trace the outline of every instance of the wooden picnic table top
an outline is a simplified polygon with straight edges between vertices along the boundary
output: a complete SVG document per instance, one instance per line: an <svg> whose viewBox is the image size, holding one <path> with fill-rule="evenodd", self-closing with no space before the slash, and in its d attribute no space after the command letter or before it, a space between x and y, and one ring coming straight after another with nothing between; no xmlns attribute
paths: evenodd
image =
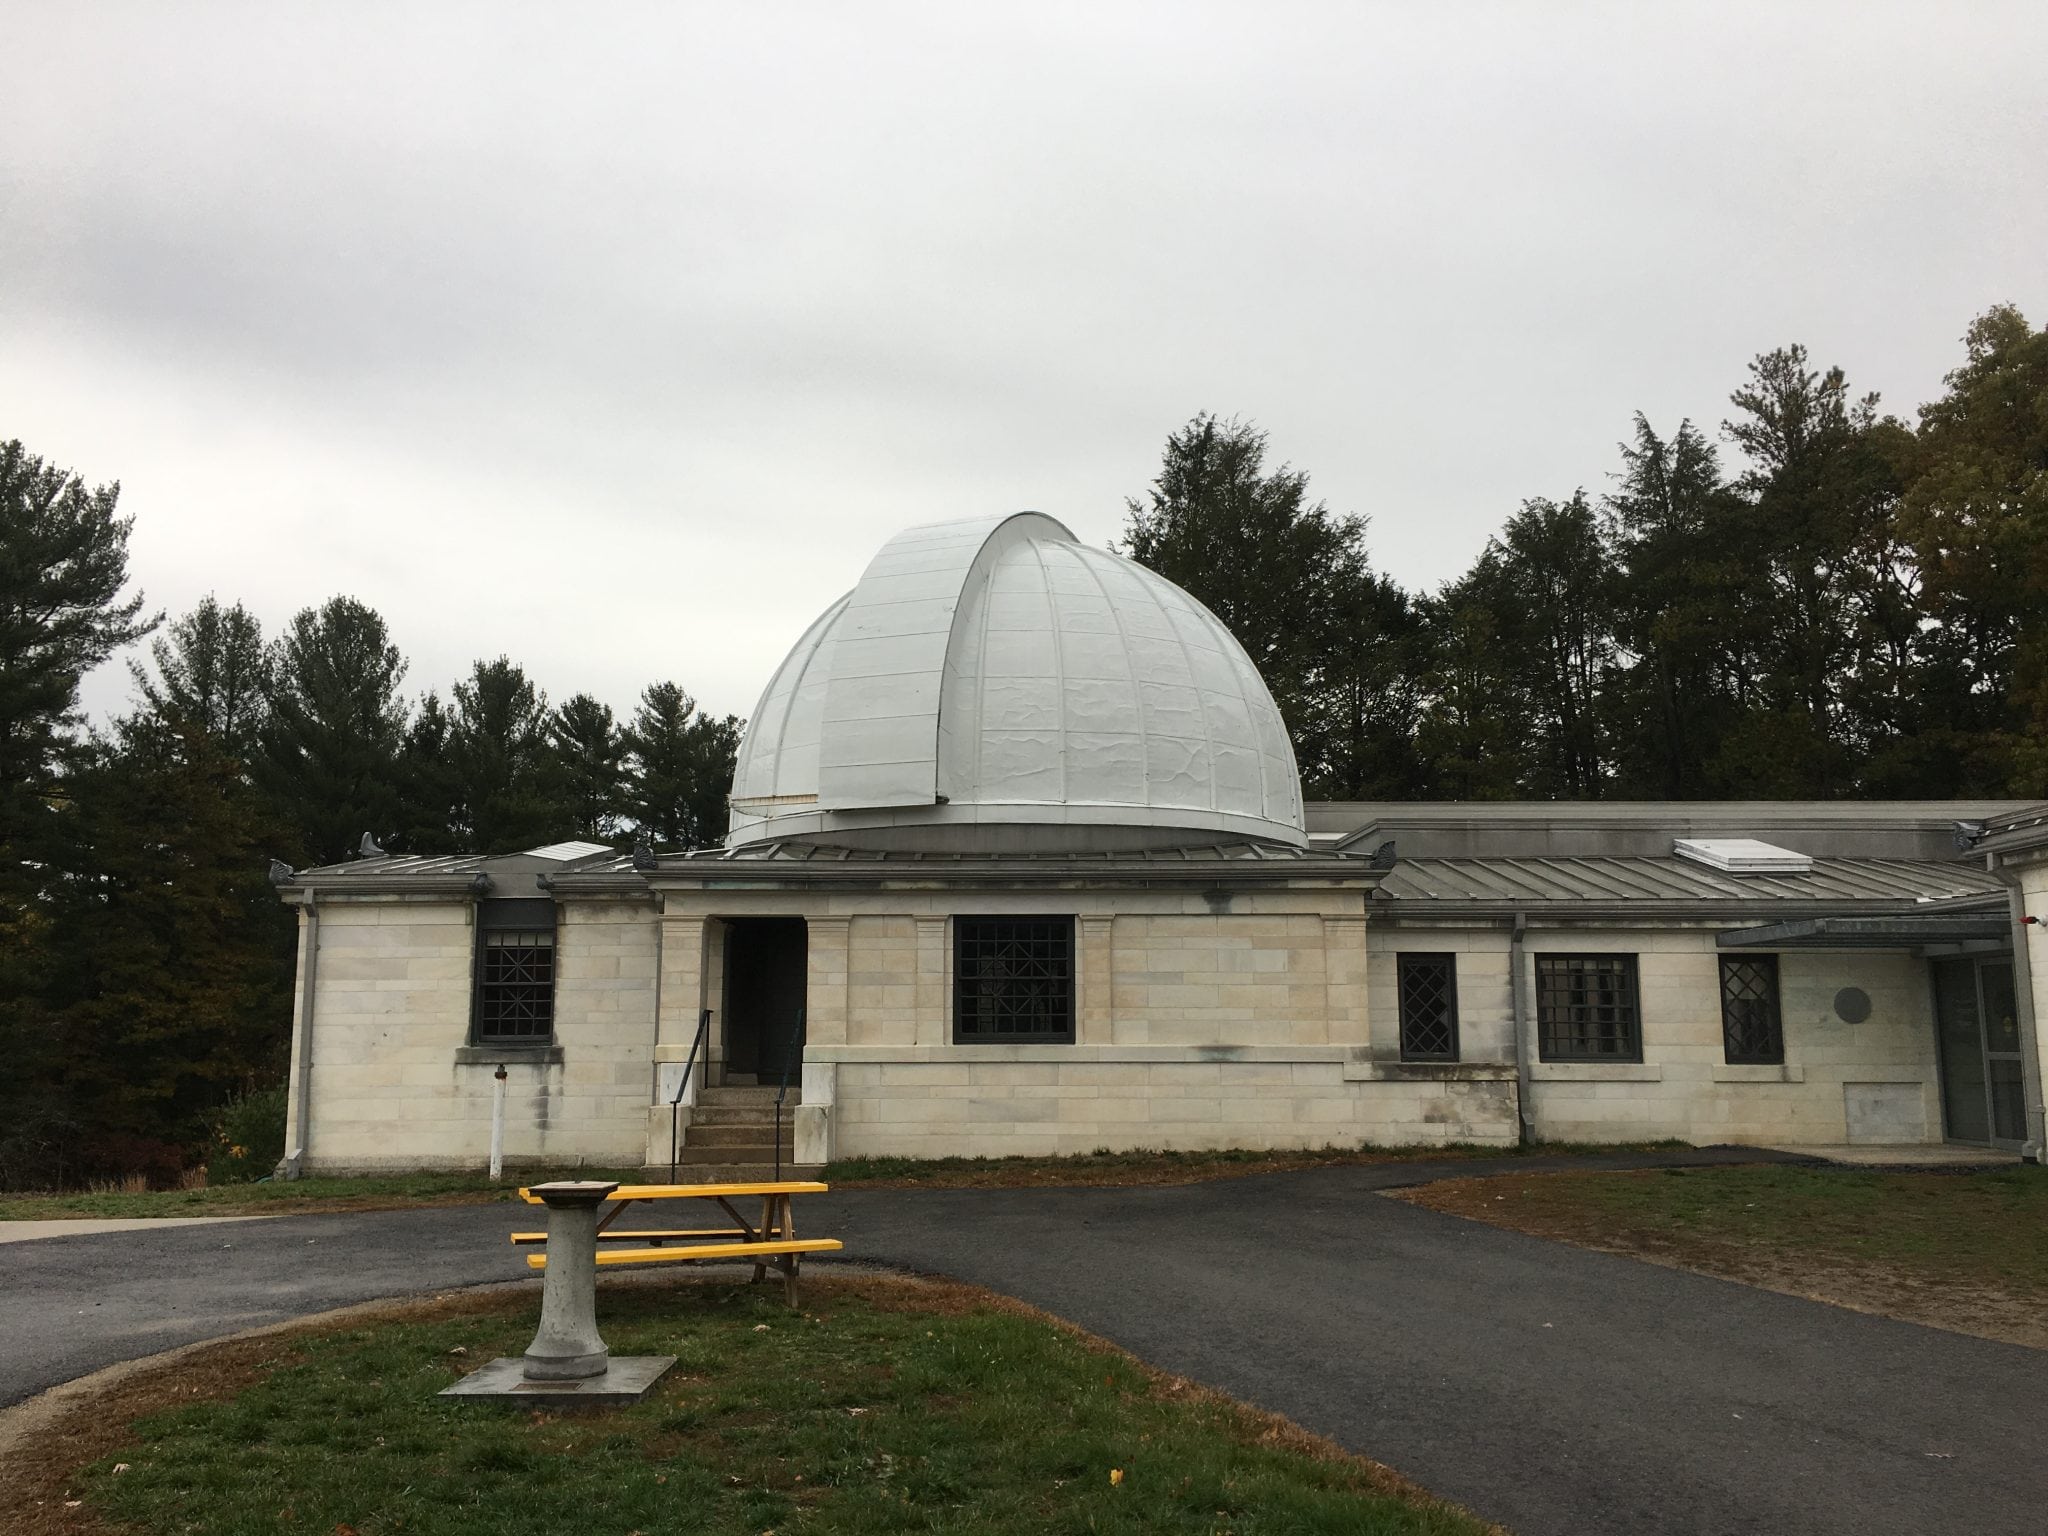
<svg viewBox="0 0 2048 1536"><path fill-rule="evenodd" d="M829 1185L819 1181L782 1181L741 1183L653 1185L621 1185L607 1196L606 1200L617 1201L774 1195L827 1192ZM518 1194L528 1204L543 1205L545 1201L531 1193L531 1187L521 1187Z"/></svg>

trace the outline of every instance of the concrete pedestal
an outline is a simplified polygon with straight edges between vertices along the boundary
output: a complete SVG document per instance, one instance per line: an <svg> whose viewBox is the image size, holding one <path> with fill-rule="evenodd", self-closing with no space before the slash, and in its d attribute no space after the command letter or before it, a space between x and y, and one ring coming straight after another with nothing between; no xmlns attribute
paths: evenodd
<svg viewBox="0 0 2048 1536"><path fill-rule="evenodd" d="M548 1210L547 1260L539 1328L524 1357L524 1377L531 1381L573 1381L604 1374L609 1351L598 1333L595 1315L596 1230L598 1206L618 1187L615 1182L565 1181L534 1186L531 1192L545 1202Z"/></svg>
<svg viewBox="0 0 2048 1536"><path fill-rule="evenodd" d="M541 1315L535 1338L521 1359L504 1357L489 1363L443 1391L440 1395L518 1402L536 1406L620 1406L638 1401L674 1363L675 1357L612 1357L597 1330L595 1315L596 1231L599 1205L619 1187L609 1182L567 1181L533 1186L532 1191L547 1205L549 1216Z"/></svg>

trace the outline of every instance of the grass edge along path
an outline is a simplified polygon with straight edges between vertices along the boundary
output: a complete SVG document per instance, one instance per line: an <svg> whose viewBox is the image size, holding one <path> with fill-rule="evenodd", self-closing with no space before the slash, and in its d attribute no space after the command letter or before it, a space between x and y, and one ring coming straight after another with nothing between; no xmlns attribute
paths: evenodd
<svg viewBox="0 0 2048 1536"><path fill-rule="evenodd" d="M1812 1165L1752 1164L1636 1170L1504 1171L1489 1179L1458 1178L1387 1193L1426 1208L1546 1238L1923 1325L2035 1348L2048 1348L2048 1170L2036 1167L1899 1171Z"/></svg>
<svg viewBox="0 0 2048 1536"><path fill-rule="evenodd" d="M1489 1161L1580 1153L1612 1155L1686 1147L1688 1142L1666 1141L1614 1144L1534 1143L1524 1147L1452 1143L1415 1146L1337 1145L1298 1149L1127 1150L1041 1156L909 1158L867 1156L827 1164L820 1177L840 1188L933 1188L1118 1187L1170 1185L1318 1168L1459 1160ZM603 1179L636 1184L647 1179L647 1169L514 1168L496 1183L480 1172L454 1172L332 1177L152 1192L0 1193L0 1220L180 1217L366 1211L493 1203L514 1199L518 1187L552 1178Z"/></svg>
<svg viewBox="0 0 2048 1536"><path fill-rule="evenodd" d="M1006 1297L957 1283L889 1276L814 1278L807 1311L791 1314L764 1288L667 1277L601 1292L605 1336L619 1354L659 1349L683 1357L646 1403L609 1413L564 1415L437 1399L434 1391L466 1370L524 1347L537 1299L531 1290L446 1296L204 1346L126 1373L101 1394L72 1403L12 1449L20 1476L0 1482L0 1528L19 1536L203 1529L229 1536L264 1530L531 1534L569 1528L612 1536L670 1528L685 1509L701 1531L988 1531L1331 1530L1367 1536L1481 1536L1493 1528L1382 1467L1282 1419L1146 1365L1099 1338Z"/></svg>

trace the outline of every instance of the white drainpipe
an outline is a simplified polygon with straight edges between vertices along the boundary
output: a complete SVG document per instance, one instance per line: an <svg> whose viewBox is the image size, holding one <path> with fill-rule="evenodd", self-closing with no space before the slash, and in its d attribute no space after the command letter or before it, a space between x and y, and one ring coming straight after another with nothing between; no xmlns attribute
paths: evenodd
<svg viewBox="0 0 2048 1536"><path fill-rule="evenodd" d="M306 951L303 987L299 1017L299 1055L296 1085L296 1112L294 1131L294 1145L286 1156L284 1173L287 1180L303 1177L310 1127L310 1083L317 981L318 931L317 891L308 886L305 903L306 919L305 939Z"/></svg>
<svg viewBox="0 0 2048 1536"><path fill-rule="evenodd" d="M1526 915L1518 911L1512 917L1510 957L1514 1065L1517 1076L1519 1142L1526 1147L1535 1140L1534 1107L1532 1097L1532 1078L1528 1059L1527 1036L1528 1007L1524 947Z"/></svg>

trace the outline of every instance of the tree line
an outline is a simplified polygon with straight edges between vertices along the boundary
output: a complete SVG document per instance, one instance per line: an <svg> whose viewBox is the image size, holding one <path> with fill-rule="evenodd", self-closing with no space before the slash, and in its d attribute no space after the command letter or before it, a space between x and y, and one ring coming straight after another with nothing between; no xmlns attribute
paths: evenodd
<svg viewBox="0 0 2048 1536"><path fill-rule="evenodd" d="M2048 795L2048 335L2006 305L1976 319L1942 393L1906 423L1795 344L1756 357L1715 433L1686 420L1662 429L1638 413L1600 493L1525 500L1464 574L1433 591L1409 591L1370 564L1366 519L1332 513L1293 466L1267 467L1267 437L1253 425L1201 414L1169 438L1160 477L1128 509L1123 549L1203 599L1248 647L1289 723L1308 795L1334 799L1999 797Z"/></svg>
<svg viewBox="0 0 2048 1536"><path fill-rule="evenodd" d="M282 1079L290 1027L295 924L266 877L272 857L300 867L348 858L368 831L393 853L507 852L570 838L688 848L720 838L741 722L707 715L671 680L647 686L627 720L586 692L555 705L509 657L480 661L446 692L406 696L407 662L378 612L347 595L301 611L273 638L243 605L211 596L167 624L126 591L131 520L118 512L118 484L95 486L9 442L0 444L0 1044L0 1189L142 1174L162 1182L205 1155L224 1104ZM95 666L147 639L147 657L132 661L134 704L100 729L88 728L76 709L80 682Z"/></svg>

